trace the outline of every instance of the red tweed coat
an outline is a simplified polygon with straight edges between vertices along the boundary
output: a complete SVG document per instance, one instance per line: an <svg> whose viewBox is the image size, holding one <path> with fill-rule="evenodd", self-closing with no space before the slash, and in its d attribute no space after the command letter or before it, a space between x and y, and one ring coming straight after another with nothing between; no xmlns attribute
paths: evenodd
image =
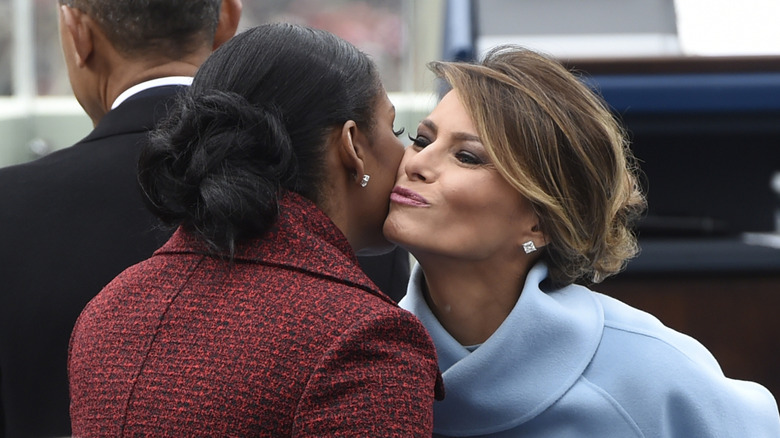
<svg viewBox="0 0 780 438"><path fill-rule="evenodd" d="M76 323L71 340L69 360L73 436L220 436L362 436L431 436L433 403L441 389L434 347L424 327L411 314L397 307L363 274L343 234L315 205L294 194L284 197L279 222L271 235L238 248L234 263L206 255L199 240L180 229L153 257L124 271L88 304Z"/></svg>

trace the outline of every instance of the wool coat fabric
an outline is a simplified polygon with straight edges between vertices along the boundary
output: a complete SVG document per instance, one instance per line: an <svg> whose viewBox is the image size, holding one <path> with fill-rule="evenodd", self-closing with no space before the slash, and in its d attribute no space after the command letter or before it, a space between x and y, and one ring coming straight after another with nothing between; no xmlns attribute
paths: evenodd
<svg viewBox="0 0 780 438"><path fill-rule="evenodd" d="M729 437L780 438L780 419L775 399L765 388L755 383L726 379L713 356L697 341L663 325L653 316L584 287L573 285L554 291L543 292L541 285L547 276L547 267L540 262L530 270L519 299L511 313L493 335L472 352L461 345L443 328L429 308L422 293L423 273L418 264L413 269L407 296L399 303L419 317L434 339L448 396L434 407L434 436L506 438L510 437L689 438Z"/></svg>
<svg viewBox="0 0 780 438"><path fill-rule="evenodd" d="M363 436L431 436L433 399L442 392L434 347L425 329L415 317L392 302L358 268L356 258L344 236L328 218L309 201L289 193L282 198L279 222L265 237L239 245L232 262L208 254L202 241L182 228L148 260L127 269L94 298L79 317L72 335L69 362L73 434L80 437L103 436L274 436Z"/></svg>

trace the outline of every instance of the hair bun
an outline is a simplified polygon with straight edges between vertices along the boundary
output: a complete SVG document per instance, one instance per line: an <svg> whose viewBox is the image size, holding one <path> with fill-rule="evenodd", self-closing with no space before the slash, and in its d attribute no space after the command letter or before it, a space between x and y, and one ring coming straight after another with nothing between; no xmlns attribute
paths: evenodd
<svg viewBox="0 0 780 438"><path fill-rule="evenodd" d="M181 123L191 125L181 132L183 142L192 142L188 148L192 153L189 172L184 177L195 181L226 174L225 170L240 172L251 168L257 176L279 186L284 184L294 173L293 155L290 138L282 120L275 109L253 105L237 93L212 90L195 97L186 97L181 116ZM246 166L248 160L254 166Z"/></svg>
<svg viewBox="0 0 780 438"><path fill-rule="evenodd" d="M181 222L184 226L196 229L212 246L232 249L232 242L246 234L262 233L272 225L276 218L278 209L277 200L279 189L295 178L297 168L288 134L283 122L275 109L253 105L240 95L232 92L209 90L195 94L187 92L181 99L178 108L161 127L152 133L150 144L142 154L140 166L141 183L154 209L163 220L170 223Z"/></svg>

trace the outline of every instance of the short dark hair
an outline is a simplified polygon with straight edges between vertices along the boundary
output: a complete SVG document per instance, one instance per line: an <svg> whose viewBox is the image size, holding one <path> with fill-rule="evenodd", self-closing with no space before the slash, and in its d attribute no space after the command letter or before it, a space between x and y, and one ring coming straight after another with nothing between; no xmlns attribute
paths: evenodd
<svg viewBox="0 0 780 438"><path fill-rule="evenodd" d="M374 128L374 109L382 87L375 65L367 56L352 45L328 32L297 25L276 23L259 26L238 34L213 53L199 69L192 84L166 122L151 134L151 142L143 149L139 165L139 179L153 211L165 222L182 226L197 233L214 248L232 252L238 239L260 236L272 226L278 216L278 197L282 190L293 191L319 204L323 199L322 187L326 173L325 158L327 138L350 119L367 132Z"/></svg>
<svg viewBox="0 0 780 438"><path fill-rule="evenodd" d="M204 45L212 45L219 19L221 0L59 0L61 3L84 12L97 22L113 46L122 52L131 56L138 56L151 53L165 56L171 59L178 59L196 50Z"/></svg>

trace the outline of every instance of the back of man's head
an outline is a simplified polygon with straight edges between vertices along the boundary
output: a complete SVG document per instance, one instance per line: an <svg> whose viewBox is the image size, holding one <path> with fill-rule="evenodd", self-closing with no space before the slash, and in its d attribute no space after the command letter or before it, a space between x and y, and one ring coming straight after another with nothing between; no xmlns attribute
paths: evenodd
<svg viewBox="0 0 780 438"><path fill-rule="evenodd" d="M156 55L171 59L177 59L201 48L205 45L211 46L220 16L221 0L58 0L63 4L82 11L98 23L109 41L116 49L131 58Z"/></svg>

